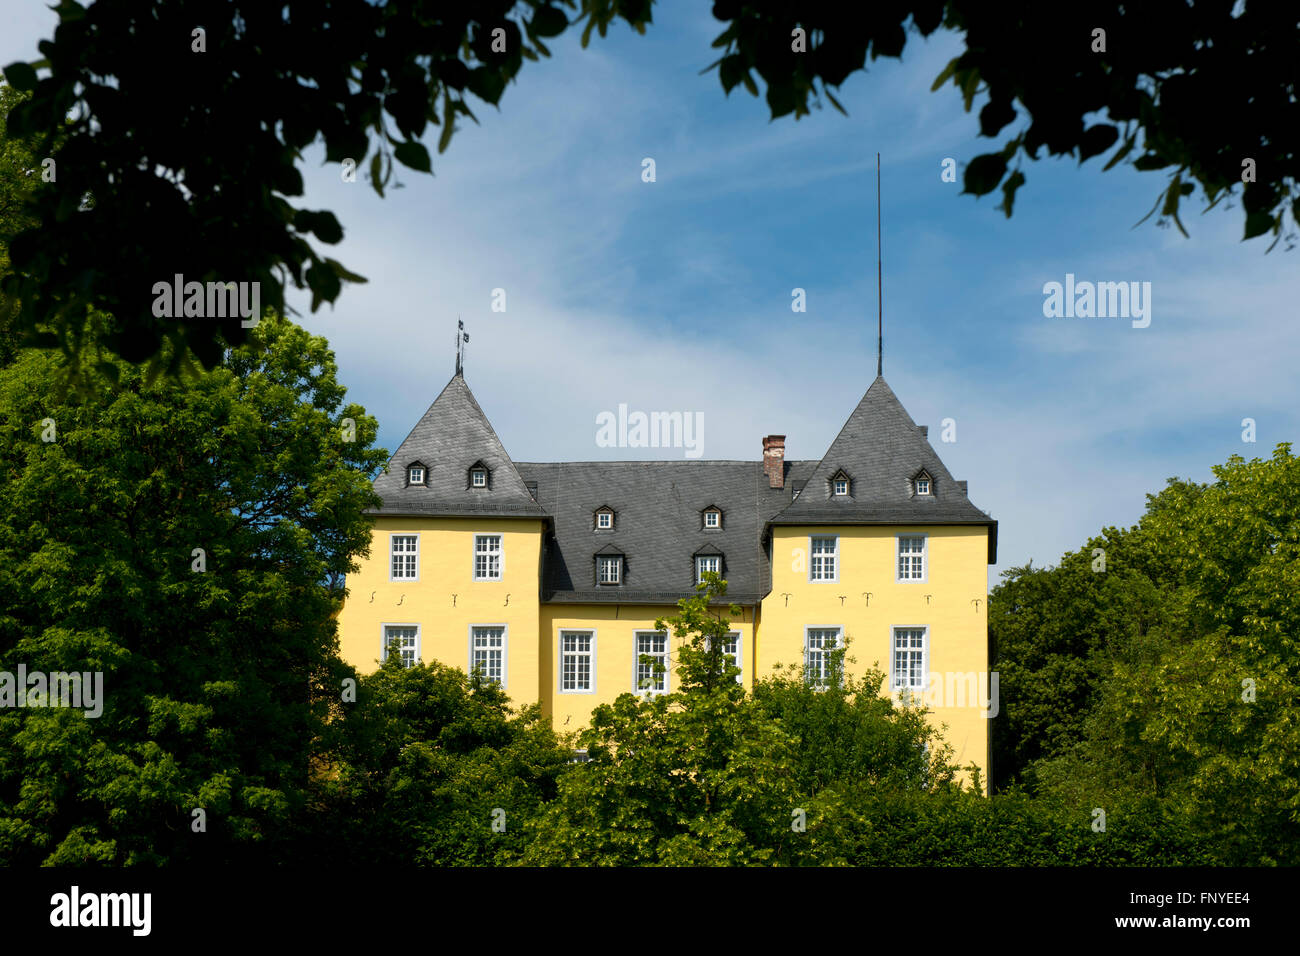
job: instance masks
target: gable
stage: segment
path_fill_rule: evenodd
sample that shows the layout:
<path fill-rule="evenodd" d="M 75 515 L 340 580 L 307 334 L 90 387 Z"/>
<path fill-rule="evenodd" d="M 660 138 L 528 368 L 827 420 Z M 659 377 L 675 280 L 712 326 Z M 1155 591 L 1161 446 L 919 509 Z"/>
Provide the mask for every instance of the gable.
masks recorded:
<path fill-rule="evenodd" d="M 963 487 L 953 478 L 929 442 L 925 432 L 914 423 L 882 376 L 876 378 L 852 413 L 803 488 L 800 495 L 771 520 L 771 524 L 900 523 L 983 524 L 991 527 L 990 551 L 992 555 L 997 523 L 970 502 Z M 932 478 L 932 495 L 913 495 L 912 478 L 923 472 Z M 851 478 L 851 495 L 833 495 L 833 480 L 838 474 Z"/>
<path fill-rule="evenodd" d="M 399 447 L 384 471 L 373 484 L 384 503 L 376 512 L 418 515 L 545 516 L 543 509 L 537 504 L 461 374 L 455 374 Z M 406 485 L 406 466 L 418 462 L 426 468 L 424 485 Z M 469 487 L 470 468 L 476 465 L 487 469 L 490 476 L 488 487 Z"/>

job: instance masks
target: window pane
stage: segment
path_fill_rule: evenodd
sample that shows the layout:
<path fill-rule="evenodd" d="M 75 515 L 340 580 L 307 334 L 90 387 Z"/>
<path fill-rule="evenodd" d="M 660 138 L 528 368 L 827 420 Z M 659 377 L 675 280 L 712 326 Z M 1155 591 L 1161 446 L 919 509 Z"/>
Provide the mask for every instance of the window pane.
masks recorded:
<path fill-rule="evenodd" d="M 493 628 L 474 628 L 472 634 L 472 668 L 479 670 L 483 676 L 500 684 L 503 682 L 504 660 L 505 629 L 501 627 Z"/>
<path fill-rule="evenodd" d="M 907 689 L 921 691 L 925 689 L 926 674 L 925 670 L 924 639 L 925 633 L 923 629 L 896 629 L 894 636 L 894 675 L 893 686 L 898 689 Z"/>
<path fill-rule="evenodd" d="M 665 691 L 667 687 L 667 632 L 639 632 L 635 635 L 637 659 L 636 689 L 643 691 Z"/>
<path fill-rule="evenodd" d="M 592 636 L 591 632 L 561 632 L 561 689 L 571 691 L 588 691 L 592 689 L 591 676 Z"/>
<path fill-rule="evenodd" d="M 697 568 L 696 582 L 702 580 L 703 573 L 707 572 L 720 573 L 720 557 L 716 556 L 706 556 L 696 558 Z"/>
<path fill-rule="evenodd" d="M 837 544 L 838 539 L 834 537 L 812 537 L 811 542 L 810 580 L 834 580 L 836 575 L 835 567 Z"/>
<path fill-rule="evenodd" d="M 418 655 L 418 629 L 413 626 L 387 626 L 384 630 L 384 645 L 382 659 L 386 661 L 390 648 L 395 648 L 396 652 L 400 654 L 404 666 L 410 667 L 415 665 Z"/>
<path fill-rule="evenodd" d="M 919 580 L 924 578 L 924 553 L 925 541 L 923 537 L 918 536 L 898 537 L 899 545 L 898 574 L 900 579 L 910 579 Z"/>
<path fill-rule="evenodd" d="M 480 535 L 475 537 L 475 578 L 493 580 L 501 578 L 501 535 Z"/>
<path fill-rule="evenodd" d="M 417 537 L 413 536 L 394 535 L 391 539 L 391 578 L 396 579 L 415 579 L 416 573 Z"/>
<path fill-rule="evenodd" d="M 829 676 L 829 651 L 838 646 L 839 629 L 812 629 L 807 632 L 807 645 L 806 649 L 807 667 L 810 679 L 816 684 L 824 684 Z"/>

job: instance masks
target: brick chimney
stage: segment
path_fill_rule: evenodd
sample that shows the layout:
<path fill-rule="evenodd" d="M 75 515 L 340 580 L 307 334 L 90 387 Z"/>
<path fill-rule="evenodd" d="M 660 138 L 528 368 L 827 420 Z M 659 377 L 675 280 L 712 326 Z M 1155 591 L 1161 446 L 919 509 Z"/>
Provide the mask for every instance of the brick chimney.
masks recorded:
<path fill-rule="evenodd" d="M 763 472 L 769 479 L 769 487 L 773 489 L 780 489 L 784 487 L 784 471 L 785 435 L 771 435 L 763 438 Z"/>

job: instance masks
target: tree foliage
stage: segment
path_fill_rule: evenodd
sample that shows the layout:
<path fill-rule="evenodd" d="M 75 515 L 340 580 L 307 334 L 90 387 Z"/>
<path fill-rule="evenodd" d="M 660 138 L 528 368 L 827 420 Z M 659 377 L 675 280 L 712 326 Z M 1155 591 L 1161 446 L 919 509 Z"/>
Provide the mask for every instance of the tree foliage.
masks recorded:
<path fill-rule="evenodd" d="M 1199 185 L 1211 206 L 1236 193 L 1244 209 L 1244 239 L 1270 233 L 1280 239 L 1289 213 L 1291 234 L 1300 220 L 1299 62 L 1295 56 L 1300 27 L 1291 11 L 1279 5 L 1170 0 L 1145 3 L 1044 4 L 1026 0 L 990 4 L 976 0 L 918 0 L 865 7 L 848 4 L 791 5 L 780 0 L 716 0 L 713 14 L 729 25 L 713 43 L 724 52 L 716 64 L 724 91 L 741 84 L 758 96 L 751 70 L 764 80 L 771 116 L 806 115 L 820 93 L 843 112 L 832 92 L 871 59 L 902 56 L 911 31 L 927 37 L 942 27 L 963 34 L 965 49 L 935 78 L 935 91 L 951 80 L 969 113 L 980 98 L 979 133 L 994 138 L 1010 125 L 1015 132 L 999 150 L 974 157 L 965 169 L 965 191 L 979 197 L 1001 186 L 1003 211 L 1010 218 L 1017 190 L 1026 182 L 1022 161 L 1048 156 L 1076 156 L 1080 162 L 1110 152 L 1106 170 L 1124 161 L 1140 171 L 1163 170 L 1168 180 L 1152 210 L 1187 234 L 1179 217 L 1180 201 Z M 803 31 L 807 53 L 794 53 L 796 29 Z"/>
<path fill-rule="evenodd" d="M 655 624 L 678 637 L 679 690 L 649 697 L 623 694 L 613 704 L 596 707 L 590 728 L 580 736 L 589 758 L 561 778 L 557 800 L 529 825 L 529 841 L 521 862 L 532 865 L 749 865 L 799 862 L 809 839 L 808 809 L 828 788 L 859 783 L 886 792 L 919 791 L 922 787 L 951 788 L 954 771 L 943 747 L 925 748 L 936 735 L 917 711 L 897 710 L 878 694 L 882 675 L 870 672 L 862 682 L 832 680 L 830 687 L 819 687 L 798 671 L 760 682 L 752 696 L 734 679 L 739 672 L 722 651 L 722 642 L 740 608 L 719 605 L 727 586 L 716 574 L 706 573 L 696 596 L 679 601 L 679 614 Z M 839 650 L 833 665 L 833 677 L 842 674 Z"/>
<path fill-rule="evenodd" d="M 188 353 L 208 368 L 248 334 L 239 322 L 156 316 L 152 310 L 154 284 L 182 274 L 186 281 L 259 282 L 264 301 L 280 309 L 286 286 L 310 289 L 313 310 L 362 278 L 319 249 L 340 242 L 344 228 L 331 211 L 294 205 L 304 191 L 300 167 L 307 147 L 323 141 L 327 163 L 365 174 L 380 194 L 399 163 L 421 173 L 433 170 L 423 138 L 437 126 L 437 150 L 445 151 L 474 100 L 496 106 L 525 61 L 550 54 L 545 41 L 581 24 L 583 44 L 619 19 L 643 33 L 651 22 L 651 0 L 470 0 L 452 5 L 400 0 L 288 0 L 251 4 L 222 0 L 148 0 L 88 5 L 60 0 L 56 35 L 38 44 L 42 60 L 6 66 L 7 81 L 30 96 L 9 118 L 12 133 L 32 140 L 33 158 L 55 160 L 58 179 L 29 190 L 31 227 L 16 231 L 4 293 L 21 307 L 17 326 L 36 343 L 77 355 L 94 330 L 86 328 L 90 306 L 114 316 L 98 335 L 113 352 L 134 362 L 165 355 L 175 373 Z M 725 27 L 713 43 L 723 54 L 713 65 L 726 92 L 741 84 L 758 96 L 757 73 L 772 117 L 801 116 L 838 88 L 870 58 L 901 57 L 911 34 L 929 36 L 942 27 L 962 34 L 966 49 L 937 77 L 936 88 L 951 79 L 969 112 L 980 97 L 979 130 L 988 137 L 1014 130 L 1001 149 L 972 158 L 965 171 L 965 191 L 979 196 L 1000 187 L 1009 217 L 1027 158 L 1110 155 L 1106 169 L 1123 162 L 1168 176 L 1152 211 L 1182 227 L 1179 202 L 1200 186 L 1209 205 L 1239 195 L 1248 238 L 1282 231 L 1300 208 L 1297 184 L 1297 23 L 1285 4 L 1160 1 L 1079 5 L 923 0 L 886 4 L 790 4 L 782 0 L 716 0 L 712 13 Z"/>
<path fill-rule="evenodd" d="M 1013 574 L 990 601 L 1009 726 L 996 740 L 995 765 L 1003 752 L 1038 792 L 1084 807 L 1157 798 L 1180 812 L 1214 850 L 1220 863 L 1296 863 L 1300 857 L 1300 667 L 1300 462 L 1283 443 L 1268 460 L 1234 458 L 1214 469 L 1215 481 L 1206 485 L 1174 480 L 1158 495 L 1148 496 L 1147 512 L 1135 527 L 1122 534 L 1109 530 L 1106 538 L 1123 542 L 1107 553 L 1107 570 L 1087 577 L 1070 554 L 1057 570 Z M 1057 702 L 1052 684 L 1036 676 L 1073 657 L 1080 680 Z M 1027 742 L 1044 726 L 1056 727 L 1036 751 Z M 1078 711 L 1069 721 L 1052 716 L 1071 706 Z"/>
<path fill-rule="evenodd" d="M 561 744 L 537 703 L 512 713 L 507 695 L 491 682 L 435 662 L 406 668 L 395 653 L 374 673 L 360 678 L 356 700 L 341 706 L 319 750 L 310 811 L 297 821 L 295 841 L 286 856 L 298 863 L 326 863 L 343 859 L 362 865 L 488 865 L 503 857 L 523 852 L 526 823 L 556 794 L 556 779 L 567 766 L 572 752 Z"/>
<path fill-rule="evenodd" d="M 27 206 L 27 197 L 34 186 L 33 177 L 39 180 L 42 169 L 27 141 L 7 133 L 7 116 L 22 97 L 10 86 L 0 83 L 0 279 L 10 274 L 11 268 L 8 251 L 8 238 L 35 225 Z M 0 369 L 12 361 L 17 354 L 19 337 L 14 329 L 17 307 L 15 301 L 0 296 Z"/>
<path fill-rule="evenodd" d="M 1033 867 L 1209 866 L 1219 861 L 1192 822 L 1170 805 L 1151 799 L 1124 805 L 1111 805 L 1104 830 L 1094 829 L 1092 813 L 1056 800 L 1033 798 L 1021 793 L 984 797 L 971 792 L 903 793 L 854 788 L 817 802 L 809 818 L 808 840 L 799 861 L 806 865 L 841 865 L 895 867 L 965 866 Z"/>
<path fill-rule="evenodd" d="M 346 404 L 326 342 L 281 319 L 268 316 L 226 363 L 185 386 L 172 382 L 147 383 L 141 370 L 118 362 L 116 381 L 98 380 L 91 394 L 75 402 L 56 398 L 62 357 L 29 349 L 0 373 L 0 672 L 102 672 L 102 715 L 61 707 L 0 708 L 0 860 L 12 864 L 150 863 L 247 859 L 270 843 L 304 804 L 308 761 L 346 672 L 338 661 L 334 616 L 342 596 L 341 577 L 369 546 L 370 528 L 362 510 L 377 503 L 369 479 L 386 455 L 370 447 L 377 425 L 359 406 Z M 355 441 L 346 441 L 346 417 L 355 423 Z"/>
<path fill-rule="evenodd" d="M 999 673 L 1002 704 L 999 716 L 993 722 L 993 784 L 998 790 L 1018 782 L 1032 783 L 1034 762 L 1072 744 L 1080 737 L 1082 721 L 1096 701 L 1100 681 L 1109 674 L 1113 659 L 1149 631 L 1163 614 L 1163 601 L 1150 579 L 1132 564 L 1127 535 L 1111 527 L 1078 551 L 1065 554 L 1056 568 L 1018 567 L 1003 572 L 1003 582 L 990 594 L 991 667 Z"/>

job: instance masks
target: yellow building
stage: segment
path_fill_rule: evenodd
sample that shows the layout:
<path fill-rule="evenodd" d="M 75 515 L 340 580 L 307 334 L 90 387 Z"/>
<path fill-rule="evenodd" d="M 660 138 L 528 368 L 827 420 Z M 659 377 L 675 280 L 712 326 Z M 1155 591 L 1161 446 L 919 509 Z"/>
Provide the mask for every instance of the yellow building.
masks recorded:
<path fill-rule="evenodd" d="M 727 598 L 743 607 L 732 645 L 746 686 L 775 667 L 799 661 L 815 673 L 825 668 L 825 650 L 848 640 L 851 673 L 875 666 L 887 675 L 882 693 L 915 695 L 929 705 L 961 765 L 975 762 L 988 782 L 991 717 L 997 713 L 997 683 L 988 676 L 987 565 L 996 561 L 996 522 L 968 501 L 965 481 L 955 481 L 881 376 L 876 378 L 821 461 L 785 461 L 785 435 L 764 437 L 761 461 L 660 461 L 513 463 L 458 371 L 374 481 L 384 505 L 375 511 L 372 554 L 348 580 L 349 597 L 339 617 L 342 655 L 361 671 L 373 670 L 391 645 L 407 660 L 435 660 L 497 679 L 516 702 L 539 702 L 561 730 L 584 726 L 593 707 L 626 692 L 661 693 L 674 689 L 673 638 L 653 630 L 656 617 L 670 616 L 704 571 L 718 571 L 729 583 Z M 667 669 L 659 674 L 642 656 L 661 657 Z M 668 418 L 651 427 L 673 428 Z"/>

